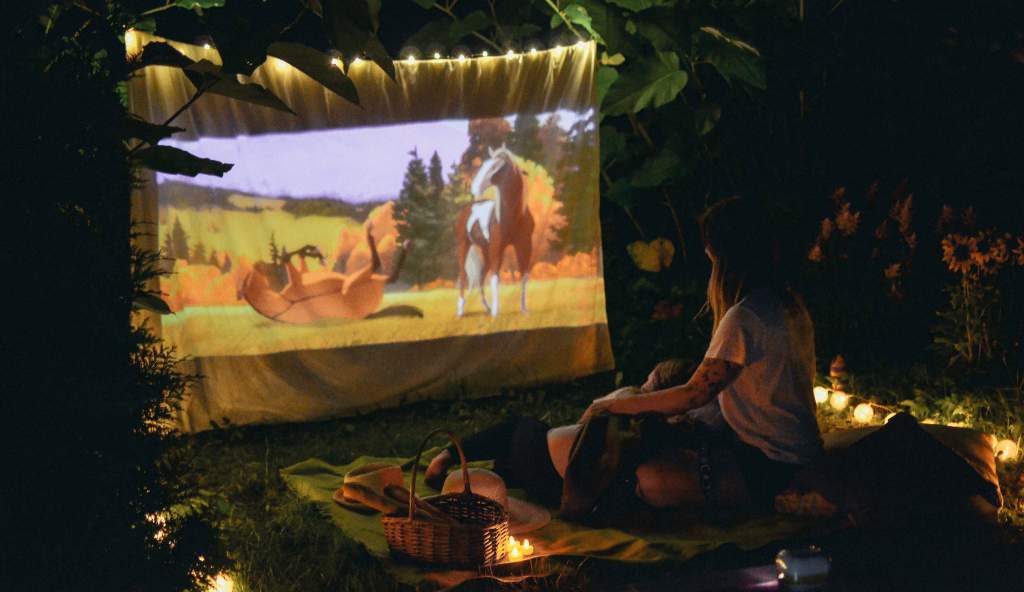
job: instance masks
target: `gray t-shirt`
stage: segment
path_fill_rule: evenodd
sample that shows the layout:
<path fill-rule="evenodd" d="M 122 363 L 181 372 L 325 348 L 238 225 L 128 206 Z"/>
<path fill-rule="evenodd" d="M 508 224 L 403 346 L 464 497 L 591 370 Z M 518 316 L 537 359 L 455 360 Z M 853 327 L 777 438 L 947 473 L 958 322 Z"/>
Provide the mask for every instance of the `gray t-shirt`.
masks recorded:
<path fill-rule="evenodd" d="M 822 452 L 822 443 L 816 418 L 813 394 L 814 362 L 813 326 L 805 310 L 789 315 L 777 294 L 768 288 L 754 291 L 726 312 L 713 336 L 705 357 L 733 362 L 743 367 L 736 379 L 719 394 L 718 402 L 724 419 L 742 441 L 762 450 L 769 458 L 783 462 L 804 464 L 815 460 Z"/>

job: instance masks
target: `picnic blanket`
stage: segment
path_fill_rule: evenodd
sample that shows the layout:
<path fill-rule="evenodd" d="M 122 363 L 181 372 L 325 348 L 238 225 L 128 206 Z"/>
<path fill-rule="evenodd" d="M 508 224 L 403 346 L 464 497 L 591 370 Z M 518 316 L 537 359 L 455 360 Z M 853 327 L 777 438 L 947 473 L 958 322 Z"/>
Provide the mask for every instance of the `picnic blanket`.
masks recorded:
<path fill-rule="evenodd" d="M 596 529 L 554 518 L 548 525 L 527 535 L 540 555 L 559 557 L 587 557 L 604 560 L 638 563 L 683 561 L 727 545 L 732 545 L 742 550 L 756 549 L 775 541 L 823 535 L 838 528 L 838 522 L 777 515 L 747 519 L 727 526 L 716 526 L 693 520 L 654 532 L 634 532 L 613 528 Z M 396 561 L 390 556 L 379 514 L 366 515 L 344 509 L 332 501 L 333 492 L 341 486 L 345 473 L 369 463 L 382 462 L 402 465 L 408 481 L 412 459 L 363 456 L 346 465 L 334 465 L 314 457 L 281 470 L 281 475 L 290 488 L 298 495 L 315 503 L 327 517 L 348 536 L 362 544 L 370 554 L 380 559 L 388 571 L 400 582 L 415 584 L 428 580 L 453 583 L 451 572 L 432 572 L 428 569 Z M 420 469 L 417 485 L 417 495 L 426 496 L 438 493 L 425 485 Z M 423 459 L 431 458 L 439 449 L 424 453 Z M 460 572 L 466 579 L 477 574 Z M 511 495 L 522 497 L 521 492 L 510 490 Z M 470 465 L 489 466 L 485 461 Z"/>

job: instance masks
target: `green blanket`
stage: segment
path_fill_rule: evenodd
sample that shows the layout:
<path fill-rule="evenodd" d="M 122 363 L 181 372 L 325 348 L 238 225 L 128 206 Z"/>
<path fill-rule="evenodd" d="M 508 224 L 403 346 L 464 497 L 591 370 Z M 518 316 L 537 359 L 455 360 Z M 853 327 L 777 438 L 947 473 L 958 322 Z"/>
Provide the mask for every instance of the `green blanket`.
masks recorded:
<path fill-rule="evenodd" d="M 750 519 L 724 528 L 692 522 L 667 532 L 632 533 L 617 529 L 595 529 L 556 519 L 544 527 L 527 535 L 540 554 L 565 557 L 590 557 L 599 559 L 640 563 L 668 561 L 684 561 L 700 554 L 731 544 L 743 550 L 756 549 L 774 541 L 820 535 L 834 529 L 835 524 L 779 515 Z M 348 536 L 360 542 L 370 554 L 381 559 L 387 568 L 399 581 L 414 583 L 437 578 L 421 569 L 396 562 L 390 558 L 379 515 L 364 515 L 344 509 L 331 501 L 333 492 L 342 485 L 344 474 L 367 463 L 384 462 L 402 465 L 408 477 L 412 459 L 363 456 L 347 465 L 332 465 L 316 458 L 301 462 L 281 470 L 282 477 L 298 495 L 315 503 Z M 421 466 L 417 486 L 417 494 L 423 496 L 437 493 L 423 484 Z M 429 451 L 424 453 L 423 458 L 432 458 L 433 454 Z M 522 494 L 513 490 L 509 493 L 518 497 Z M 472 463 L 481 467 L 486 463 Z"/>

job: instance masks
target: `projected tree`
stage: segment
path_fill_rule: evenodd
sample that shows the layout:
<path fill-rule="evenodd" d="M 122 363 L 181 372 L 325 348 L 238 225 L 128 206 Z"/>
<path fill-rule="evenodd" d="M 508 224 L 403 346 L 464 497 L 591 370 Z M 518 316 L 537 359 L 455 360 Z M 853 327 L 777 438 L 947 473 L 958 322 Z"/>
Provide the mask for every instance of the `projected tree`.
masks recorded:
<path fill-rule="evenodd" d="M 411 248 L 405 262 L 404 273 L 413 283 L 421 285 L 443 276 L 450 277 L 455 274 L 444 266 L 451 258 L 444 256 L 452 251 L 452 235 L 451 231 L 452 209 L 448 201 L 440 199 L 437 182 L 441 177 L 440 160 L 435 152 L 429 172 L 415 149 L 410 152 L 411 158 L 407 166 L 402 188 L 395 204 L 394 216 L 398 230 L 399 242 L 411 241 Z"/>

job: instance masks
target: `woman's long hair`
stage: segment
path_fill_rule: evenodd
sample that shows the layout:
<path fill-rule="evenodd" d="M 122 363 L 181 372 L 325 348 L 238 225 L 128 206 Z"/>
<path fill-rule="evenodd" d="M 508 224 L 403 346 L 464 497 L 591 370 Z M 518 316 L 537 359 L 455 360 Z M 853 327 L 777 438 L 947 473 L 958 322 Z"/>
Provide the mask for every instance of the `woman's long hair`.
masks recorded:
<path fill-rule="evenodd" d="M 779 242 L 766 210 L 739 197 L 731 197 L 718 202 L 709 207 L 700 218 L 701 239 L 712 258 L 712 268 L 707 294 L 716 330 L 727 310 L 757 288 L 770 288 L 777 292 L 788 309 L 794 306 L 806 315 L 802 300 L 788 287 L 780 255 Z"/>

